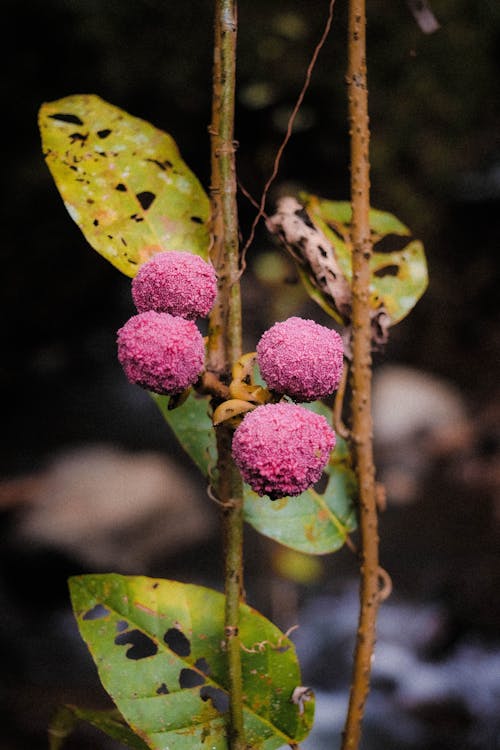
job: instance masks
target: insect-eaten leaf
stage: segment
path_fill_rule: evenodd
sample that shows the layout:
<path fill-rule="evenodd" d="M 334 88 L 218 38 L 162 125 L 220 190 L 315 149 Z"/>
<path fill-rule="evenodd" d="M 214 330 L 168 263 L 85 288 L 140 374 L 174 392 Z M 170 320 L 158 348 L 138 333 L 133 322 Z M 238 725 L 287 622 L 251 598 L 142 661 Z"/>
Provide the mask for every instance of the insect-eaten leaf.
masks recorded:
<path fill-rule="evenodd" d="M 152 750 L 197 750 L 204 747 L 227 750 L 229 683 L 224 637 L 224 596 L 208 588 L 166 580 L 110 574 L 78 576 L 69 580 L 74 612 L 82 635 L 96 663 L 101 681 L 129 726 Z M 301 684 L 299 667 L 293 644 L 278 628 L 254 610 L 241 604 L 239 630 L 242 647 L 243 710 L 245 735 L 248 746 L 270 750 L 301 741 L 310 732 L 314 710 L 314 700 L 299 706 L 291 700 L 295 689 Z M 90 612 L 95 612 L 99 604 L 101 617 L 85 617 Z"/>
<path fill-rule="evenodd" d="M 42 105 L 39 112 L 39 122 L 45 159 L 68 211 L 92 247 L 125 274 L 132 277 L 141 265 L 158 252 L 170 250 L 185 250 L 207 258 L 209 242 L 209 200 L 198 180 L 183 161 L 172 137 L 145 121 L 131 115 L 94 95 L 74 95 Z"/>
<path fill-rule="evenodd" d="M 307 193 L 300 193 L 300 204 L 295 198 L 285 197 L 279 201 L 276 214 L 268 220 L 268 229 L 279 237 L 296 262 L 300 276 L 310 297 L 342 325 L 349 325 L 351 318 L 352 251 L 351 230 L 352 213 L 350 203 L 343 201 L 329 201 Z M 371 208 L 369 216 L 373 251 L 371 259 L 370 301 L 374 343 L 384 343 L 387 339 L 387 329 L 405 317 L 425 291 L 428 281 L 426 260 L 422 243 L 412 238 L 409 229 L 392 214 Z"/>

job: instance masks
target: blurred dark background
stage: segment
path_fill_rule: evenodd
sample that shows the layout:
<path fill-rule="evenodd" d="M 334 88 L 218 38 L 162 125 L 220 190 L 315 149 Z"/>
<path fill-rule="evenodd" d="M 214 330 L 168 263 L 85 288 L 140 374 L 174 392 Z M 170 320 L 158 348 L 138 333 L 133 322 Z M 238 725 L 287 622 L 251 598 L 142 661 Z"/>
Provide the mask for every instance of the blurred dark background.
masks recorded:
<path fill-rule="evenodd" d="M 4 0 L 2 7 L 3 98 L 4 106 L 1 365 L 3 437 L 0 459 L 0 521 L 3 541 L 0 553 L 0 750 L 44 748 L 47 720 L 59 702 L 106 703 L 68 611 L 66 577 L 73 573 L 104 570 L 159 575 L 221 587 L 221 570 L 216 511 L 205 502 L 203 480 L 194 478 L 148 397 L 128 384 L 115 361 L 115 333 L 133 311 L 128 280 L 91 249 L 65 210 L 41 155 L 36 113 L 41 103 L 76 93 L 93 93 L 173 134 L 188 165 L 208 188 L 213 3 L 148 0 L 49 0 L 27 3 Z M 368 60 L 372 138 L 372 206 L 395 213 L 426 244 L 430 287 L 411 315 L 393 330 L 388 347 L 375 357 L 375 415 L 380 476 L 387 485 L 388 507 L 381 519 L 382 561 L 393 577 L 392 616 L 409 635 L 391 673 L 381 668 L 371 705 L 366 747 L 499 749 L 500 683 L 485 672 L 479 708 L 465 689 L 481 664 L 500 665 L 500 556 L 498 239 L 500 231 L 500 7 L 495 0 L 432 0 L 440 29 L 424 35 L 403 0 L 369 2 Z M 239 179 L 257 198 L 267 177 L 328 11 L 325 0 L 240 1 L 237 128 Z M 347 199 L 349 183 L 345 85 L 346 49 L 346 3 L 338 1 L 331 35 L 323 49 L 268 206 L 279 193 L 303 189 L 334 199 Z M 354 559 L 345 551 L 324 559 L 308 587 L 279 565 L 280 552 L 248 531 L 248 599 L 285 628 L 302 616 L 305 634 L 310 623 L 340 603 L 355 616 Z M 244 291 L 247 349 L 252 350 L 260 333 L 284 312 L 325 319 L 294 283 L 294 272 L 260 227 L 249 255 Z M 326 655 L 339 666 L 338 648 L 350 655 L 348 637 L 336 626 L 317 661 L 301 638 L 305 677 L 322 691 L 335 691 L 349 676 L 339 667 L 337 683 L 320 671 Z M 400 686 L 408 655 L 427 670 L 428 690 L 409 697 Z M 116 747 L 84 729 L 67 744 L 69 748 Z M 242 196 L 239 215 L 246 238 L 255 210 Z M 176 517 L 181 487 L 191 510 Z M 394 716 L 409 729 L 403 737 L 394 735 Z M 157 531 L 159 513 L 169 518 L 169 530 Z M 382 653 L 395 634 L 382 628 Z M 326 726 L 324 737 L 335 747 L 334 728 Z M 262 267 L 277 271 L 274 280 L 262 278 Z M 411 626 L 421 615 L 422 627 L 416 636 Z M 320 735 L 307 746 L 318 750 L 323 740 Z"/>

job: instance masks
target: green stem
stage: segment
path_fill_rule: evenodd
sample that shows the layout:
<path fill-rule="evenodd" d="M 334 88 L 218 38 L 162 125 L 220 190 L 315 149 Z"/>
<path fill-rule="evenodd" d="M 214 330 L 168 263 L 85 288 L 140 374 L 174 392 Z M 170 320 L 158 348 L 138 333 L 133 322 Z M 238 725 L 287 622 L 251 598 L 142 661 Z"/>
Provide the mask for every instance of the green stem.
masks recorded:
<path fill-rule="evenodd" d="M 343 735 L 342 750 L 356 750 L 359 746 L 365 703 L 369 692 L 371 665 L 375 646 L 377 613 L 380 602 L 378 548 L 378 530 L 372 438 L 371 389 L 372 362 L 371 357 L 371 331 L 369 298 L 371 243 L 369 220 L 370 195 L 369 132 L 366 56 L 366 15 L 365 0 L 349 0 L 348 94 L 351 146 L 351 185 L 353 264 L 352 303 L 353 352 L 351 373 L 352 393 L 352 424 L 351 437 L 359 486 L 360 574 L 360 609 L 348 712 Z"/>
<path fill-rule="evenodd" d="M 209 335 L 207 357 L 207 370 L 226 383 L 230 382 L 232 365 L 240 358 L 242 351 L 242 331 L 241 314 L 238 223 L 236 199 L 236 183 L 234 125 L 237 17 L 235 0 L 215 0 L 215 28 L 212 119 L 210 130 L 211 144 L 212 183 L 211 187 L 213 244 L 210 256 L 218 275 L 218 297 L 209 319 Z M 216 428 L 218 456 L 217 471 L 217 495 L 223 509 L 225 542 L 225 647 L 227 652 L 230 694 L 228 739 L 231 750 L 246 750 L 243 726 L 243 695 L 239 630 L 239 605 L 243 598 L 243 494 L 242 481 L 231 455 L 232 431 L 223 423 Z"/>

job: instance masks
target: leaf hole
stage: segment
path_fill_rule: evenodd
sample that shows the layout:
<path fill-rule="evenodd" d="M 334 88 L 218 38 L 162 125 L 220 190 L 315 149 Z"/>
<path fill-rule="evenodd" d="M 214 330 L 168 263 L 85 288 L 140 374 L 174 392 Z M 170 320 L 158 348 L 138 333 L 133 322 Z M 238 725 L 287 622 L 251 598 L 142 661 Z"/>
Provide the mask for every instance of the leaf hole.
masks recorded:
<path fill-rule="evenodd" d="M 164 636 L 164 641 L 169 648 L 177 655 L 183 657 L 188 656 L 191 652 L 191 647 L 189 639 L 179 629 L 174 627 L 167 630 Z"/>
<path fill-rule="evenodd" d="M 102 619 L 106 617 L 110 614 L 110 610 L 109 610 L 101 604 L 97 604 L 90 610 L 86 612 L 83 616 L 82 620 L 95 620 Z"/>
<path fill-rule="evenodd" d="M 136 196 L 143 210 L 147 211 L 155 199 L 156 195 L 149 191 L 142 191 L 144 192 L 137 193 Z"/>
<path fill-rule="evenodd" d="M 116 623 L 116 628 L 117 632 L 122 632 L 128 629 L 129 625 L 129 623 L 125 620 L 121 620 Z"/>
<path fill-rule="evenodd" d="M 139 630 L 134 630 L 122 633 L 116 637 L 114 643 L 117 645 L 124 645 L 131 644 L 126 653 L 126 657 L 134 660 L 138 660 L 152 656 L 156 654 L 158 650 L 157 646 L 153 641 L 153 640 Z"/>
<path fill-rule="evenodd" d="M 187 668 L 183 668 L 180 673 L 179 678 L 179 684 L 181 689 L 187 689 L 197 687 L 205 683 L 205 677 L 201 674 L 193 669 Z"/>
<path fill-rule="evenodd" d="M 404 249 L 410 242 L 410 237 L 397 234 L 390 233 L 387 234 L 374 244 L 374 252 L 381 253 L 387 253 L 398 252 Z"/>
<path fill-rule="evenodd" d="M 202 657 L 198 659 L 197 660 L 194 665 L 197 669 L 204 673 L 204 674 L 209 675 L 211 671 L 210 666 L 205 658 Z"/>
<path fill-rule="evenodd" d="M 104 129 L 97 131 L 97 133 L 98 137 L 102 139 L 106 138 L 111 134 L 112 130 L 110 129 Z"/>
<path fill-rule="evenodd" d="M 221 713 L 226 713 L 229 709 L 229 698 L 228 694 L 219 688 L 208 685 L 200 688 L 200 698 L 204 701 L 210 700 L 214 708 Z"/>
<path fill-rule="evenodd" d="M 82 120 L 74 114 L 64 113 L 58 113 L 53 115 L 49 115 L 49 118 L 59 121 L 82 126 L 84 124 Z"/>
<path fill-rule="evenodd" d="M 126 192 L 127 190 L 126 186 L 122 183 L 120 183 L 115 186 L 115 190 L 122 192 Z"/>
<path fill-rule="evenodd" d="M 345 241 L 345 239 L 343 235 L 336 227 L 333 223 L 327 221 L 327 225 L 330 231 L 334 234 L 336 238 L 343 242 Z"/>
<path fill-rule="evenodd" d="M 386 276 L 392 276 L 394 277 L 398 275 L 399 271 L 399 265 L 391 264 L 378 269 L 374 272 L 374 276 L 379 277 L 377 278 L 382 278 Z"/>
<path fill-rule="evenodd" d="M 202 224 L 203 224 L 203 220 L 201 217 L 195 216 L 191 216 L 190 219 L 193 223 Z"/>
<path fill-rule="evenodd" d="M 297 217 L 308 227 L 314 230 L 316 229 L 314 225 L 306 211 L 302 206 L 294 212 Z"/>
<path fill-rule="evenodd" d="M 327 488 L 329 480 L 329 475 L 324 471 L 323 473 L 318 481 L 314 486 L 316 492 L 322 495 L 324 494 Z"/>
<path fill-rule="evenodd" d="M 161 169 L 164 171 L 173 166 L 172 163 L 168 160 L 164 160 L 163 162 L 159 160 L 151 159 L 146 159 L 146 161 L 155 164 Z"/>
<path fill-rule="evenodd" d="M 76 132 L 69 135 L 70 141 L 71 139 L 71 144 L 72 144 L 78 141 L 84 142 L 86 141 L 88 137 L 88 132 L 86 135 Z"/>
<path fill-rule="evenodd" d="M 167 685 L 164 683 L 163 683 L 157 688 L 156 693 L 159 695 L 164 695 L 169 694 L 170 690 L 169 692 Z"/>

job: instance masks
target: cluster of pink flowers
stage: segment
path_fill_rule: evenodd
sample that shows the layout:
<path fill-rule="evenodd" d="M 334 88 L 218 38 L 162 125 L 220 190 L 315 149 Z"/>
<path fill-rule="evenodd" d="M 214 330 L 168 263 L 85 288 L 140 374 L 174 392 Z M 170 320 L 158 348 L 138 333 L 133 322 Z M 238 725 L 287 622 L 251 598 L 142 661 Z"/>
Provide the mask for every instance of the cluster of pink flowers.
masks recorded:
<path fill-rule="evenodd" d="M 301 406 L 299 402 L 308 402 L 328 396 L 338 387 L 342 375 L 343 349 L 340 334 L 311 320 L 293 317 L 274 325 L 263 334 L 257 346 L 257 360 L 262 376 L 274 397 L 286 396 L 297 403 L 283 402 L 260 405 L 246 415 L 234 434 L 232 446 L 233 456 L 244 480 L 260 495 L 267 495 L 272 499 L 300 494 L 319 480 L 335 445 L 335 434 L 325 418 Z M 155 393 L 164 394 L 180 393 L 197 381 L 204 369 L 204 342 L 194 320 L 207 315 L 214 304 L 217 292 L 217 279 L 213 267 L 198 256 L 185 252 L 159 253 L 141 267 L 132 284 L 132 295 L 137 311 L 117 333 L 118 357 L 129 380 Z"/>
<path fill-rule="evenodd" d="M 132 282 L 132 297 L 139 313 L 151 310 L 162 312 L 192 320 L 198 317 L 206 317 L 213 306 L 217 291 L 217 281 L 214 268 L 200 257 L 189 252 L 178 251 L 159 253 L 141 267 Z"/>
<path fill-rule="evenodd" d="M 267 495 L 272 499 L 300 494 L 319 480 L 335 444 L 335 434 L 325 418 L 295 403 L 278 403 L 259 406 L 253 411 L 247 414 L 235 432 L 232 445 L 233 457 L 245 481 L 260 495 Z M 343 343 L 338 333 L 311 320 L 292 317 L 285 321 L 277 323 L 264 333 L 257 346 L 257 359 L 261 373 L 271 391 L 279 395 L 286 395 L 295 401 L 306 402 L 326 397 L 337 389 L 342 375 L 343 363 Z"/>
<path fill-rule="evenodd" d="M 341 337 L 335 330 L 327 328 L 313 321 L 296 317 L 292 317 L 282 322 L 276 323 L 263 334 L 257 346 L 257 355 L 260 371 L 269 388 L 279 394 L 286 394 L 297 402 L 309 402 L 326 397 L 337 389 L 341 378 L 343 367 L 343 346 Z"/>
<path fill-rule="evenodd" d="M 117 338 L 118 348 L 118 357 L 129 381 L 158 394 L 173 394 L 182 391 L 197 380 L 204 367 L 204 341 L 194 322 L 165 313 L 159 313 L 153 310 L 148 310 L 130 318 L 118 332 Z"/>
<path fill-rule="evenodd" d="M 335 434 L 324 417 L 293 403 L 278 403 L 263 405 L 248 413 L 235 432 L 232 445 L 233 457 L 245 481 L 260 495 L 268 495 L 272 500 L 285 496 L 292 496 L 300 494 L 313 484 L 318 481 L 335 445 Z"/>
<path fill-rule="evenodd" d="M 217 292 L 217 279 L 213 267 L 198 256 L 185 252 L 170 251 L 158 254 L 142 266 L 132 283 L 132 294 L 138 313 L 129 319 L 117 334 L 118 358 L 129 381 L 151 391 L 161 394 L 177 394 L 196 382 L 203 371 L 205 350 L 202 336 L 193 320 L 197 317 L 205 317 L 213 306 Z"/>

